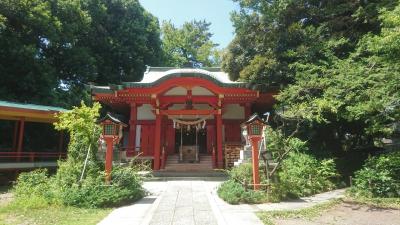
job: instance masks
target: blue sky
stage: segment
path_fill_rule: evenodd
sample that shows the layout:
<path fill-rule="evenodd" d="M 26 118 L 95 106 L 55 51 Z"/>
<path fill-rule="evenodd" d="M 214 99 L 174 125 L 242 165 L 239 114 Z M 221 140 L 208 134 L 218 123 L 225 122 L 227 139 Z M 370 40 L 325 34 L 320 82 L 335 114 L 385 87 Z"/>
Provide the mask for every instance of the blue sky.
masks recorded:
<path fill-rule="evenodd" d="M 230 12 L 231 12 L 238 8 L 237 4 L 233 3 L 232 0 L 139 0 L 143 7 L 159 19 L 160 23 L 164 20 L 171 20 L 171 22 L 177 26 L 181 26 L 184 22 L 194 20 L 192 19 L 200 20 L 204 19 L 208 22 L 211 22 L 210 31 L 214 34 L 212 38 L 214 42 L 219 44 L 219 48 L 223 48 L 227 46 L 233 38 L 233 32 L 234 32 L 230 18 Z"/>

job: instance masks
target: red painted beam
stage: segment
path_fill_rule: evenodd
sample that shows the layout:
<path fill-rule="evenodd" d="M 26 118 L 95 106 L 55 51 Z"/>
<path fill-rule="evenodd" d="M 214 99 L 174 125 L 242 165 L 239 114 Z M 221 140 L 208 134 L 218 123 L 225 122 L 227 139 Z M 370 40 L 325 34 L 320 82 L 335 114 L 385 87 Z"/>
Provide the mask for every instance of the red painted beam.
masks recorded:
<path fill-rule="evenodd" d="M 159 115 L 156 115 L 155 133 L 154 140 L 154 170 L 159 170 L 160 168 L 160 161 L 161 143 L 161 129 L 162 115 L 158 114 Z"/>
<path fill-rule="evenodd" d="M 18 140 L 17 153 L 18 151 L 17 161 L 21 160 L 20 159 L 20 153 L 22 152 L 23 142 L 24 132 L 25 122 L 25 118 L 21 118 L 20 122 L 20 126 Z"/>
<path fill-rule="evenodd" d="M 191 96 L 190 99 L 191 99 L 193 104 L 198 103 L 206 103 L 214 105 L 217 105 L 218 101 L 218 97 L 214 96 Z M 184 96 L 180 95 L 182 96 L 161 96 L 160 95 L 159 100 L 161 104 L 170 103 L 184 103 L 189 99 L 188 96 Z"/>
<path fill-rule="evenodd" d="M 106 176 L 105 179 L 106 183 L 109 183 L 111 179 L 112 166 L 113 156 L 113 137 L 105 137 L 104 139 L 106 143 L 107 149 L 106 148 L 105 172 Z"/>
<path fill-rule="evenodd" d="M 222 141 L 222 116 L 221 114 L 217 114 L 216 117 L 216 121 L 217 145 L 217 165 L 219 169 L 222 169 L 223 167 L 223 158 Z"/>
<path fill-rule="evenodd" d="M 129 132 L 128 147 L 129 151 L 133 151 L 133 155 L 135 153 L 135 149 L 136 133 L 137 114 L 137 105 L 135 104 L 131 104 L 130 109 L 130 113 L 129 128 Z"/>
<path fill-rule="evenodd" d="M 160 110 L 160 113 L 164 115 L 209 115 L 218 114 L 218 110 Z"/>
<path fill-rule="evenodd" d="M 12 151 L 16 151 L 17 146 L 18 130 L 19 121 L 15 121 L 14 126 L 13 142 L 12 147 Z"/>

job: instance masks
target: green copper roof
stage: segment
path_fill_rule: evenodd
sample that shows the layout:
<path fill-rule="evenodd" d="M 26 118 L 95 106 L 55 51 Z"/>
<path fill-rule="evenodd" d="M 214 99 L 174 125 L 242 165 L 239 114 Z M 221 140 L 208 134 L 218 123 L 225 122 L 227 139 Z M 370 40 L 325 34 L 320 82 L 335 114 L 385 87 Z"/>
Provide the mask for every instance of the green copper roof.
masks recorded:
<path fill-rule="evenodd" d="M 35 110 L 42 111 L 56 111 L 58 112 L 67 111 L 66 109 L 58 107 L 49 106 L 32 104 L 19 103 L 6 101 L 1 101 L 0 99 L 0 107 L 9 107 L 23 109 Z"/>

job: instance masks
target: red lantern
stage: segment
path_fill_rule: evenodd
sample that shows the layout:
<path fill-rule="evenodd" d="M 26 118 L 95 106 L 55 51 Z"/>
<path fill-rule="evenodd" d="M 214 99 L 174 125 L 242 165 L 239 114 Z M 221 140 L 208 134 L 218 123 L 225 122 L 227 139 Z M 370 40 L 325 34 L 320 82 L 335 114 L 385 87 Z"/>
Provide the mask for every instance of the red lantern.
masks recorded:
<path fill-rule="evenodd" d="M 267 123 L 264 121 L 255 113 L 245 122 L 241 125 L 243 130 L 247 131 L 247 137 L 252 147 L 252 158 L 253 172 L 253 176 L 254 190 L 258 190 L 259 188 L 260 181 L 259 172 L 259 161 L 258 157 L 259 153 L 259 145 L 262 138 L 262 134 L 265 127 L 266 127 Z"/>
<path fill-rule="evenodd" d="M 113 148 L 114 144 L 118 144 L 121 139 L 123 135 L 123 128 L 128 126 L 124 123 L 123 123 L 121 119 L 116 116 L 111 114 L 112 113 L 107 113 L 107 115 L 101 119 L 99 121 L 103 129 L 102 128 L 102 133 L 101 138 L 105 141 L 107 146 L 106 155 L 105 170 L 106 176 L 106 180 L 107 184 L 110 181 L 111 177 L 112 166 L 113 156 Z"/>

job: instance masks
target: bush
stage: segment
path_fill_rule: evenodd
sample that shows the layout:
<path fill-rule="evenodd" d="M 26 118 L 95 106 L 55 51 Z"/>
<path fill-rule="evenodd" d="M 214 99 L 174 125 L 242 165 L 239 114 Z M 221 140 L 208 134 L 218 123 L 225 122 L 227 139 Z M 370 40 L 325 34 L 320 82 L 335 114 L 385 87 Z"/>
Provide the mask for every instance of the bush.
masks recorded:
<path fill-rule="evenodd" d="M 99 114 L 100 105 L 96 102 L 93 107 L 88 107 L 83 104 L 80 108 L 74 107 L 74 109 L 59 115 L 60 120 L 56 125 L 56 129 L 65 129 L 69 131 L 71 140 L 68 147 L 68 159 L 57 162 L 59 167 L 56 174 L 50 177 L 47 174 L 46 170 L 37 170 L 30 173 L 22 173 L 19 177 L 15 186 L 15 193 L 18 201 L 23 201 L 31 197 L 35 199 L 32 204 L 44 205 L 42 203 L 51 204 L 59 204 L 84 207 L 94 207 L 113 206 L 136 200 L 142 197 L 144 194 L 142 187 L 142 179 L 137 173 L 136 168 L 126 167 L 114 167 L 112 173 L 112 179 L 110 184 L 105 184 L 104 164 L 96 159 L 97 141 L 100 135 L 100 128 L 95 122 Z M 83 176 L 82 172 L 87 154 L 89 156 Z"/>
<path fill-rule="evenodd" d="M 252 168 L 252 164 L 250 163 L 244 163 L 240 165 L 232 168 L 228 173 L 231 180 L 234 180 L 235 182 L 242 183 L 250 184 L 253 183 Z"/>
<path fill-rule="evenodd" d="M 266 201 L 266 194 L 262 191 L 255 191 L 251 189 L 247 189 L 247 191 L 241 184 L 236 182 L 232 180 L 229 180 L 225 182 L 219 187 L 217 192 L 219 196 L 220 197 L 225 201 L 231 204 L 248 203 L 261 203 Z"/>
<path fill-rule="evenodd" d="M 355 174 L 353 192 L 367 197 L 400 197 L 400 152 L 393 152 L 393 153 L 372 157 L 367 160 L 362 169 L 356 172 Z"/>
<path fill-rule="evenodd" d="M 335 185 L 332 179 L 338 176 L 333 159 L 320 161 L 309 155 L 302 153 L 290 153 L 288 158 L 283 161 L 282 167 L 279 173 L 280 184 L 282 191 L 283 197 L 296 198 L 304 196 L 308 196 L 314 194 L 333 189 Z"/>
<path fill-rule="evenodd" d="M 54 201 L 54 194 L 52 185 L 51 181 L 48 176 L 46 169 L 40 169 L 30 172 L 24 172 L 19 175 L 15 183 L 13 190 L 16 198 L 22 200 L 31 199 L 35 200 L 29 202 L 36 202 L 40 205 L 47 204 Z"/>
<path fill-rule="evenodd" d="M 107 185 L 104 184 L 104 174 L 95 178 L 86 178 L 80 185 L 76 184 L 66 188 L 60 193 L 63 204 L 90 208 L 95 207 L 113 206 L 120 205 L 124 203 L 131 202 L 143 197 L 144 193 L 143 189 L 141 187 L 141 180 L 133 169 L 128 167 L 124 168 L 118 167 L 113 170 L 113 178 L 111 184 Z"/>

